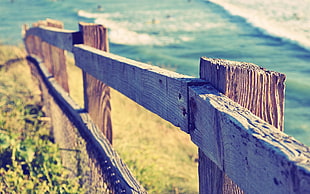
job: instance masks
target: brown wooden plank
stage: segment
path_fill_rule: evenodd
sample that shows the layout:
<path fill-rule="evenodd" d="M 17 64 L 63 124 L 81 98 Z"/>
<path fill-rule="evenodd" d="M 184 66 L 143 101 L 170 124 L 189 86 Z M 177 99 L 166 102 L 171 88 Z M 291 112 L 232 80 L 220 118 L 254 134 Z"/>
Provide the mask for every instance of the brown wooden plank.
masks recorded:
<path fill-rule="evenodd" d="M 24 39 L 28 53 L 36 55 L 45 61 L 46 66 L 49 71 L 66 91 L 69 92 L 68 79 L 67 71 L 66 66 L 66 62 L 65 51 L 62 49 L 54 46 L 45 41 L 46 37 L 42 34 L 32 34 L 27 32 L 30 31 L 34 28 L 30 28 L 30 29 L 26 31 L 26 35 Z M 48 20 L 36 22 L 32 25 L 37 27 L 35 28 L 49 26 L 55 28 L 63 28 L 63 23 L 55 20 L 47 19 Z M 48 41 L 51 42 L 51 40 Z"/>
<path fill-rule="evenodd" d="M 54 46 L 52 45 L 50 45 L 50 63 L 51 63 L 53 67 L 52 69 L 53 69 L 52 73 L 55 78 L 60 85 L 62 86 L 65 91 L 69 93 L 68 77 L 66 63 L 66 57 L 65 50 L 62 49 Z M 52 27 L 62 29 L 64 28 L 64 26 L 63 22 L 55 20 L 50 19 L 46 19 L 46 22 L 48 27 Z"/>
<path fill-rule="evenodd" d="M 46 23 L 46 26 L 51 27 L 57 28 L 60 29 L 64 29 L 64 25 L 62 21 L 55 20 L 53 19 L 47 18 L 46 21 L 47 25 Z"/>
<path fill-rule="evenodd" d="M 50 45 L 51 56 L 53 67 L 53 74 L 58 83 L 63 87 L 65 91 L 69 92 L 68 76 L 66 64 L 66 56 L 65 51 L 57 47 Z"/>
<path fill-rule="evenodd" d="M 84 71 L 83 72 L 84 94 L 84 106 L 86 110 L 87 110 L 94 121 L 98 126 L 110 142 L 112 145 L 113 134 L 112 127 L 111 114 L 110 93 L 110 89 L 107 85 L 100 81 L 95 78 Z M 106 28 L 102 25 L 83 23 L 78 24 L 83 35 L 83 40 L 84 44 L 100 50 L 108 52 L 109 50 L 108 37 L 108 33 Z M 89 65 L 93 65 L 89 60 Z"/>
<path fill-rule="evenodd" d="M 309 148 L 303 145 L 294 139 L 286 135 L 258 118 L 246 110 L 220 94 L 209 85 L 202 86 L 190 87 L 188 97 L 187 88 L 197 79 L 192 79 L 186 76 L 182 76 L 156 67 L 130 60 L 81 45 L 78 45 L 74 50 L 77 59 L 81 58 L 77 65 L 85 69 L 98 79 L 104 80 L 123 92 L 127 95 L 143 104 L 144 103 L 167 118 L 166 104 L 173 113 L 171 106 L 178 112 L 180 108 L 183 110 L 183 116 L 189 114 L 186 108 L 188 104 L 186 99 L 190 98 L 191 118 L 190 132 L 193 140 L 201 149 L 207 155 L 239 185 L 249 193 L 308 193 L 310 186 L 309 175 L 310 169 Z M 170 119 L 176 123 L 180 117 Z M 151 95 L 151 100 L 147 104 L 147 97 Z M 91 61 L 94 66 L 85 66 Z M 207 130 L 205 126 L 213 126 Z M 153 96 L 158 95 L 159 100 Z M 84 125 L 84 120 L 79 124 Z M 170 103 L 165 103 L 170 100 Z"/>
<path fill-rule="evenodd" d="M 237 184 L 247 193 L 310 193 L 310 148 L 306 146 L 262 120 L 240 105 L 234 102 L 216 90 L 210 85 L 204 86 L 194 86 L 190 87 L 189 93 L 191 101 L 192 118 L 194 126 L 191 131 L 191 136 L 192 140 L 203 152 L 209 158 Z"/>
<path fill-rule="evenodd" d="M 186 132 L 188 132 L 188 85 L 204 82 L 202 80 L 185 75 L 180 74 L 147 64 L 139 62 L 105 52 L 83 45 L 75 45 L 74 52 L 76 65 L 97 79 L 105 83 L 111 87 L 119 91 L 142 106 L 160 116 Z M 92 61 L 92 65 L 88 65 L 90 61 Z"/>
<path fill-rule="evenodd" d="M 225 181 L 221 178 L 218 178 L 223 176 L 223 172 L 220 170 L 214 170 L 214 168 L 218 168 L 215 163 L 210 160 L 209 158 L 204 155 L 203 151 L 199 148 L 198 151 L 199 160 L 198 161 L 199 183 L 199 191 L 200 193 L 213 194 L 211 193 L 217 194 L 221 194 L 222 192 L 223 181 Z M 210 177 L 214 177 L 211 180 Z M 213 180 L 217 179 L 217 181 Z"/>
<path fill-rule="evenodd" d="M 33 27 L 26 31 L 25 36 L 26 40 L 28 36 L 35 36 L 39 37 L 44 41 L 52 45 L 68 51 L 72 51 L 73 45 L 82 43 L 82 40 L 81 33 L 76 31 L 60 29 L 59 28 L 43 26 L 42 25 L 38 27 Z"/>
<path fill-rule="evenodd" d="M 42 58 L 42 54 L 41 53 L 42 47 L 41 49 L 42 43 L 41 38 L 40 38 L 36 36 L 30 35 L 26 37 L 25 37 L 24 41 L 26 50 L 28 54 L 32 54 L 38 56 L 38 57 Z"/>
<path fill-rule="evenodd" d="M 248 63 L 238 62 L 220 59 L 214 59 L 203 57 L 200 63 L 200 77 L 209 82 L 226 96 L 248 109 L 253 113 L 282 131 L 283 130 L 284 116 L 284 87 L 285 75 L 275 72 L 268 71 L 252 63 Z M 205 173 L 205 168 L 209 168 L 211 161 L 200 151 L 198 156 L 205 159 L 200 162 L 209 161 L 206 163 L 200 163 L 199 168 L 200 176 L 206 176 L 211 181 L 219 181 L 222 185 L 222 193 L 243 193 L 241 189 L 236 185 L 215 165 L 212 166 L 213 170 L 218 172 Z M 203 189 L 204 182 L 201 182 L 201 189 L 203 194 L 204 187 Z M 218 177 L 214 177 L 213 174 L 218 174 Z M 210 168 L 207 172 L 213 171 Z"/>
<path fill-rule="evenodd" d="M 284 97 L 285 87 L 284 83 L 286 78 L 285 75 L 274 71 L 269 71 L 252 63 L 237 62 L 221 59 L 213 59 L 205 57 L 201 59 L 200 68 L 201 78 L 211 83 L 218 90 L 231 99 L 249 110 L 256 115 L 280 130 L 283 131 L 284 127 Z"/>
<path fill-rule="evenodd" d="M 36 36 L 30 35 L 24 38 L 24 42 L 26 50 L 28 54 L 29 55 L 38 56 L 39 58 L 43 58 L 42 49 L 42 43 L 41 38 L 40 38 Z M 44 95 L 47 91 L 43 84 L 42 80 L 39 75 L 39 73 L 37 69 L 32 63 L 28 61 L 28 64 L 30 68 L 32 76 L 32 79 L 37 82 L 38 82 L 38 85 L 41 92 L 41 100 L 44 106 L 43 106 L 46 116 L 50 117 L 49 109 L 49 99 Z"/>
<path fill-rule="evenodd" d="M 68 79 L 66 64 L 66 62 L 65 51 L 62 49 L 54 46 L 44 41 L 42 41 L 41 52 L 43 56 L 42 57 L 46 66 L 51 74 L 53 75 L 58 82 L 65 90 L 65 91 L 69 92 Z M 41 21 L 33 25 L 40 26 L 47 26 L 57 28 L 63 28 L 63 23 L 59 21 L 48 19 L 45 21 Z"/>
<path fill-rule="evenodd" d="M 43 49 L 39 52 L 41 52 L 42 60 L 44 61 L 47 68 L 50 73 L 53 74 L 54 70 L 53 69 L 52 59 L 51 52 L 51 46 L 47 43 L 43 41 L 41 43 L 41 49 Z"/>
<path fill-rule="evenodd" d="M 84 112 L 82 108 L 74 102 L 67 92 L 61 87 L 49 72 L 46 68 L 44 64 L 39 60 L 33 56 L 28 56 L 27 58 L 29 62 L 33 64 L 37 69 L 37 75 L 39 75 L 43 83 L 48 90 L 49 94 L 53 97 L 55 101 L 70 120 L 77 128 L 84 139 L 86 139 L 88 144 L 95 150 L 96 156 L 102 159 L 96 161 L 100 164 L 102 173 L 106 174 L 107 173 L 111 176 L 110 185 L 111 183 L 116 193 L 147 193 L 144 189 L 135 179 L 128 168 L 122 161 L 109 142 L 101 132 L 88 113 Z M 108 171 L 110 172 L 106 172 L 108 167 Z"/>

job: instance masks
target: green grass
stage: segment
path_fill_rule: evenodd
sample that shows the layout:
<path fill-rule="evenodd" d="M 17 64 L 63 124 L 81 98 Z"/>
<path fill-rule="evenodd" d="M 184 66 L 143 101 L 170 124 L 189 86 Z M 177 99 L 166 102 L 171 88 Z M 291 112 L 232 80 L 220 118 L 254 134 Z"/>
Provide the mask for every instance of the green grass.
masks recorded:
<path fill-rule="evenodd" d="M 115 90 L 111 90 L 112 115 L 113 131 L 113 145 L 116 150 L 140 183 L 146 188 L 149 193 L 198 193 L 197 158 L 197 148 L 190 140 L 189 136 L 167 122 L 133 102 Z M 20 79 L 23 72 L 27 69 L 25 64 L 18 65 L 14 64 L 8 70 L 8 72 L 2 71 L 0 80 L 0 89 L 2 84 L 10 80 L 10 88 L 13 95 L 20 95 L 21 99 L 25 98 L 28 94 L 30 100 L 34 100 L 38 98 L 38 91 L 33 89 L 34 87 L 31 82 L 26 84 L 26 81 L 17 84 L 25 84 L 22 88 L 27 88 L 27 95 L 23 94 L 19 91 L 13 89 L 16 83 L 13 79 Z M 71 64 L 75 63 L 72 58 L 68 59 L 70 95 L 81 105 L 83 104 L 82 91 L 82 72 Z M 9 59 L 19 58 L 19 54 L 23 55 L 22 50 L 12 46 L 13 50 L 8 50 L 9 46 L 5 46 L 4 49 L 0 47 L 0 64 L 4 64 Z M 5 61 L 1 61 L 3 57 L 1 52 L 6 52 L 7 57 Z M 29 75 L 24 75 L 26 80 L 31 80 Z M 9 77 L 2 76 L 4 74 L 15 74 Z M 8 121 L 9 125 L 14 125 L 13 121 Z M 32 101 L 25 104 L 32 104 L 35 102 Z"/>
<path fill-rule="evenodd" d="M 197 157 L 197 148 L 191 142 L 189 136 L 158 116 L 150 112 L 113 90 L 112 91 L 112 117 L 114 137 L 114 146 L 129 167 L 137 178 L 150 193 L 198 193 L 197 167 L 196 159 Z"/>
<path fill-rule="evenodd" d="M 62 166 L 57 145 L 52 142 L 53 138 L 51 137 L 48 122 L 44 121 L 44 114 L 41 110 L 39 90 L 31 78 L 29 69 L 24 58 L 25 54 L 22 48 L 0 45 L 0 159 L 0 193 L 82 193 L 83 189 L 78 185 L 78 179 L 68 179 L 68 171 Z"/>

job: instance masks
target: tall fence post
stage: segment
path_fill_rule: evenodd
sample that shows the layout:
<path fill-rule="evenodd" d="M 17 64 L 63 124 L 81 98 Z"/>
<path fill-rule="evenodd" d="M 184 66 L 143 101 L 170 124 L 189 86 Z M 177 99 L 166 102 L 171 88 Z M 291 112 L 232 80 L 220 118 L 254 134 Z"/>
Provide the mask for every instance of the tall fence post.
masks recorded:
<path fill-rule="evenodd" d="M 214 87 L 234 101 L 246 108 L 259 117 L 276 127 L 283 132 L 284 114 L 284 92 L 285 88 L 284 83 L 285 79 L 285 75 L 280 73 L 268 71 L 254 64 L 237 62 L 219 59 L 201 58 L 200 65 L 200 78 L 201 78 L 211 83 Z M 245 193 L 222 171 L 199 149 L 199 189 L 201 194 L 210 193 L 218 194 L 221 193 Z"/>
<path fill-rule="evenodd" d="M 110 89 L 108 86 L 87 73 L 83 71 L 84 93 L 84 106 L 92 118 L 95 124 L 100 128 L 112 145 L 112 125 L 110 111 L 111 113 L 110 96 Z M 85 23 L 81 22 L 79 25 L 80 30 L 83 34 L 83 44 L 108 52 L 109 50 L 107 29 L 103 25 Z"/>

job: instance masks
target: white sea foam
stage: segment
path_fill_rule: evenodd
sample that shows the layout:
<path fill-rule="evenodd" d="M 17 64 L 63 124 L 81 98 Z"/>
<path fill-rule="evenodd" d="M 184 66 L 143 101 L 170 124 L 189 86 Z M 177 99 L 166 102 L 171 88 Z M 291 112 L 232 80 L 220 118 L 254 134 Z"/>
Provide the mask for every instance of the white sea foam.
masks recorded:
<path fill-rule="evenodd" d="M 309 1 L 299 0 L 292 1 L 292 0 L 224 0 L 209 0 L 212 2 L 220 5 L 232 14 L 235 15 L 240 16 L 246 19 L 246 21 L 254 26 L 260 28 L 264 32 L 269 34 L 273 36 L 279 37 L 296 43 L 306 48 L 306 49 L 310 49 L 310 14 L 306 14 L 310 11 L 310 5 Z"/>
<path fill-rule="evenodd" d="M 109 36 L 110 41 L 117 44 L 134 45 L 166 45 L 171 44 L 177 42 L 177 40 L 173 38 L 170 38 L 166 36 L 157 36 L 142 32 L 139 32 L 139 25 L 141 29 L 146 28 L 148 24 L 156 25 L 156 21 L 145 22 L 143 23 L 137 23 L 133 24 L 125 20 L 120 21 L 109 19 L 114 18 L 122 17 L 121 13 L 115 13 L 111 14 L 105 13 L 92 13 L 81 10 L 79 10 L 78 13 L 79 16 L 87 18 L 94 18 L 95 23 L 103 25 L 110 29 Z M 132 28 L 133 30 L 129 29 Z"/>
<path fill-rule="evenodd" d="M 206 25 L 203 21 L 207 14 L 198 10 L 194 14 L 177 10 L 139 10 L 123 12 L 114 12 L 110 14 L 106 13 L 92 13 L 80 10 L 78 14 L 83 17 L 92 18 L 97 22 L 105 25 L 110 28 L 111 33 L 110 37 L 112 42 L 121 44 L 140 45 L 165 45 L 173 43 L 189 41 L 193 38 L 188 39 L 183 36 L 178 37 L 177 33 L 172 36 L 168 33 L 178 32 L 184 32 L 193 33 L 210 29 L 215 23 L 211 25 Z M 223 7 L 232 14 L 245 18 L 248 23 L 260 29 L 264 33 L 290 41 L 300 45 L 310 50 L 310 14 L 307 14 L 310 9 L 310 0 L 250 0 L 208 0 Z M 215 25 L 221 25 L 220 22 Z"/>
<path fill-rule="evenodd" d="M 78 15 L 81 17 L 90 18 L 94 19 L 95 23 L 102 24 L 109 28 L 110 41 L 117 44 L 136 45 L 154 45 L 163 46 L 172 44 L 192 41 L 196 39 L 194 33 L 204 32 L 211 29 L 225 27 L 225 23 L 206 23 L 206 18 L 210 18 L 209 13 L 203 12 L 198 10 L 194 16 L 191 12 L 175 9 L 177 10 L 146 10 L 104 13 L 93 13 L 82 10 L 78 11 Z"/>

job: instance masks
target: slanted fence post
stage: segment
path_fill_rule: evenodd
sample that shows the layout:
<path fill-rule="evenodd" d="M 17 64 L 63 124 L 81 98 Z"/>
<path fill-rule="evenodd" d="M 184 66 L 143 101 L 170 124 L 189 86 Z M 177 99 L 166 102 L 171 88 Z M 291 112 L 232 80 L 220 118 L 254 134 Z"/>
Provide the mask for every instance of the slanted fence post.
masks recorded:
<path fill-rule="evenodd" d="M 284 92 L 285 88 L 284 83 L 285 79 L 285 75 L 280 73 L 268 71 L 253 64 L 237 62 L 219 59 L 201 58 L 200 65 L 200 78 L 201 78 L 211 83 L 214 87 L 234 101 L 246 108 L 259 117 L 276 127 L 283 132 L 284 114 Z M 225 173 L 218 168 L 216 164 L 211 161 L 199 148 L 199 189 L 201 194 L 210 193 L 218 194 L 221 193 L 243 193 L 242 189 L 237 186 Z"/>
<path fill-rule="evenodd" d="M 105 84 L 95 78 L 87 73 L 83 71 L 84 93 L 84 106 L 86 110 L 90 115 L 94 122 L 99 128 L 107 138 L 112 145 L 112 127 L 111 116 L 110 111 L 111 113 L 110 96 L 110 88 Z M 83 34 L 83 44 L 108 52 L 109 51 L 108 36 L 107 30 L 103 25 L 85 23 L 81 22 L 79 25 L 80 30 Z"/>

